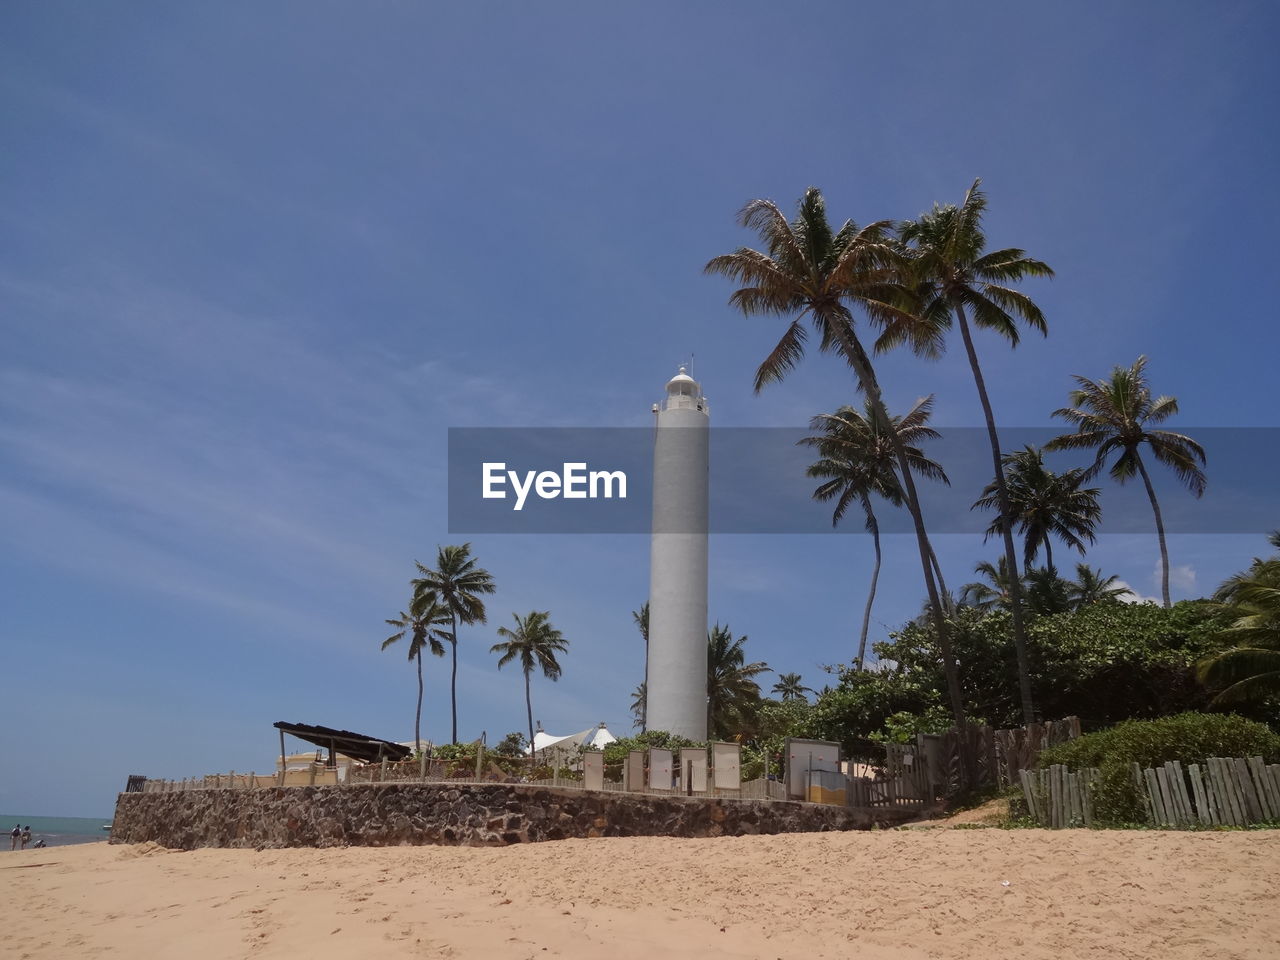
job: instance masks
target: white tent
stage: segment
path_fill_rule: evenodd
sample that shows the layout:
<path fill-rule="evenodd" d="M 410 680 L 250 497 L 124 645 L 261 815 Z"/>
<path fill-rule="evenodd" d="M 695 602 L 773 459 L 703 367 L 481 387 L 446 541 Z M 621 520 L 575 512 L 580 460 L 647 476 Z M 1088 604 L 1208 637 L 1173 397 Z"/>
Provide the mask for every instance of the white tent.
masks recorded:
<path fill-rule="evenodd" d="M 556 736 L 540 730 L 535 732 L 533 749 L 540 753 L 551 749 L 561 752 L 570 752 L 582 747 L 601 749 L 609 743 L 615 742 L 617 738 L 610 733 L 603 722 L 596 726 L 567 736 Z"/>

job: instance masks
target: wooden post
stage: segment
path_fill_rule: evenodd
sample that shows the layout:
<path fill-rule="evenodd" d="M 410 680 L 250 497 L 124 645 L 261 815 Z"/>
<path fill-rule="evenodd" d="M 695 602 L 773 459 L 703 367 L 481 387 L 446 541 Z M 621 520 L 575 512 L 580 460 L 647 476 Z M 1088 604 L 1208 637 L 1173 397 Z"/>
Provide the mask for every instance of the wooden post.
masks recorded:
<path fill-rule="evenodd" d="M 386 782 L 387 760 L 385 756 L 384 756 L 380 760 L 379 775 L 379 782 Z"/>
<path fill-rule="evenodd" d="M 1244 825 L 1238 822 L 1234 798 L 1228 784 L 1224 780 L 1220 763 L 1217 758 L 1208 758 L 1206 762 L 1210 778 L 1221 807 L 1223 825 Z"/>
<path fill-rule="evenodd" d="M 1233 813 L 1236 825 L 1243 826 L 1248 824 L 1246 804 L 1235 779 L 1230 761 L 1222 758 L 1215 758 L 1215 763 L 1218 768 L 1220 777 L 1223 781 L 1233 807 Z"/>
<path fill-rule="evenodd" d="M 1264 812 L 1259 797 L 1249 774 L 1247 762 L 1240 758 L 1234 758 L 1228 761 L 1245 801 L 1246 810 L 1252 822 L 1257 822 L 1264 819 Z"/>
<path fill-rule="evenodd" d="M 279 785 L 283 786 L 285 782 L 285 776 L 287 769 L 287 762 L 285 748 L 285 737 L 284 730 L 280 729 L 279 733 L 281 757 L 281 765 L 279 777 Z"/>
<path fill-rule="evenodd" d="M 1253 777 L 1259 798 L 1262 805 L 1265 818 L 1269 820 L 1280 818 L 1280 798 L 1276 797 L 1274 787 L 1266 773 L 1261 757 L 1248 758 L 1246 762 Z"/>

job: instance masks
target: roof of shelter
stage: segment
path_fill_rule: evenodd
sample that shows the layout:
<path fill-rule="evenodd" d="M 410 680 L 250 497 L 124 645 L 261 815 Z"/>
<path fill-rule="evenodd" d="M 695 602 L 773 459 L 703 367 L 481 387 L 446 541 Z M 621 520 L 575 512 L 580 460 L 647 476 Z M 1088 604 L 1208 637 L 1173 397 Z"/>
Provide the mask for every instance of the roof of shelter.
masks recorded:
<path fill-rule="evenodd" d="M 279 721 L 272 725 L 285 733 L 324 748 L 332 747 L 335 752 L 365 762 L 374 762 L 384 758 L 393 761 L 408 759 L 412 754 L 412 750 L 397 743 L 344 730 L 322 726 Z"/>

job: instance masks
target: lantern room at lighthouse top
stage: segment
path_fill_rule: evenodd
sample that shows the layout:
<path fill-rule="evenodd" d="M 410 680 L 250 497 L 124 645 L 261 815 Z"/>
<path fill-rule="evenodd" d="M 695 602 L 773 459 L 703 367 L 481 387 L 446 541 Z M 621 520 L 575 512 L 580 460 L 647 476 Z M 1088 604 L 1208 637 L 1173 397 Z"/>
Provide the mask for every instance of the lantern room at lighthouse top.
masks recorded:
<path fill-rule="evenodd" d="M 687 372 L 687 368 L 682 365 L 676 375 L 666 384 L 666 395 L 663 405 L 663 410 L 684 409 L 695 409 L 705 413 L 709 412 L 706 398 L 702 394 L 699 384 Z"/>

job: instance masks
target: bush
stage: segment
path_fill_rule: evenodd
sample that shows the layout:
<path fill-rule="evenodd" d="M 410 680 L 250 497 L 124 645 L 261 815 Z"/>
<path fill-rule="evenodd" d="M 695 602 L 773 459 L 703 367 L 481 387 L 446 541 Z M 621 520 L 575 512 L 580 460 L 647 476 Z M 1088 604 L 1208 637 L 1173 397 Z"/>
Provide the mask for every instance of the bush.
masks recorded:
<path fill-rule="evenodd" d="M 509 733 L 492 748 L 492 752 L 503 757 L 522 758 L 526 756 L 525 751 L 528 741 L 523 733 L 517 731 Z"/>
<path fill-rule="evenodd" d="M 1268 762 L 1280 762 L 1280 736 L 1265 725 L 1234 715 L 1190 712 L 1153 720 L 1132 720 L 1045 750 L 1038 759 L 1039 767 L 1061 764 L 1073 770 L 1094 767 L 1101 771 L 1094 795 L 1095 816 L 1102 823 L 1140 822 L 1145 819 L 1144 806 L 1132 777 L 1131 764 L 1135 762 L 1144 769 L 1177 759 L 1184 764 L 1201 763 L 1211 757 L 1244 757 L 1261 756 Z"/>
<path fill-rule="evenodd" d="M 674 753 L 685 747 L 705 746 L 677 735 L 657 730 L 650 730 L 633 737 L 624 737 L 604 746 L 605 779 L 619 783 L 622 779 L 622 768 L 628 754 L 633 750 L 645 750 L 649 748 L 670 749 Z"/>
<path fill-rule="evenodd" d="M 921 714 L 915 714 L 908 711 L 900 711 L 887 717 L 882 730 L 871 733 L 867 739 L 877 743 L 911 744 L 916 742 L 918 734 L 940 734 L 946 732 L 953 724 L 950 711 L 941 706 L 932 706 Z"/>

